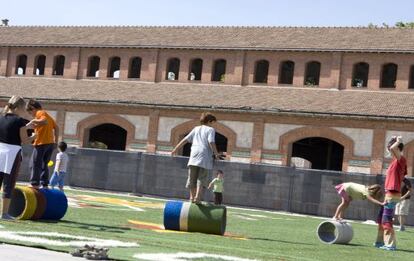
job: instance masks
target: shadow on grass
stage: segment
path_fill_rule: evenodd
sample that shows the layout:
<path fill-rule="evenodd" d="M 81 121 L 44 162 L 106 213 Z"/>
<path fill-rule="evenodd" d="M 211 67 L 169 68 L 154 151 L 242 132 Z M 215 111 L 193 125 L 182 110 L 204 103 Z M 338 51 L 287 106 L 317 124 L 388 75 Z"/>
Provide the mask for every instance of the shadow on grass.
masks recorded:
<path fill-rule="evenodd" d="M 305 245 L 314 245 L 316 244 L 306 243 L 296 242 L 283 240 L 279 240 L 266 238 L 248 237 L 248 239 L 253 240 L 265 241 L 274 242 L 285 243 L 290 244 L 294 244 L 298 245 L 296 244 Z"/>
<path fill-rule="evenodd" d="M 414 253 L 414 250 L 400 249 L 397 248 L 397 252 L 413 253 Z"/>
<path fill-rule="evenodd" d="M 64 220 L 59 221 L 62 225 L 63 226 L 69 227 L 73 227 L 95 231 L 101 231 L 115 233 L 125 233 L 125 231 L 128 231 L 132 229 L 126 227 L 122 227 L 110 226 L 93 224 L 80 222 Z"/>

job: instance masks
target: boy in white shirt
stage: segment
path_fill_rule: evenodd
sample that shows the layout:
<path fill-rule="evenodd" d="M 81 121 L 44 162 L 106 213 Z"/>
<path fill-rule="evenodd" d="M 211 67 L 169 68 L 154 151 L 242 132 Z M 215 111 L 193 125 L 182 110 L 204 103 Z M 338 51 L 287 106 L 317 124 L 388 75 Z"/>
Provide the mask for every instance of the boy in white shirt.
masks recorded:
<path fill-rule="evenodd" d="M 59 142 L 58 147 L 59 152 L 56 156 L 56 162 L 54 172 L 51 178 L 50 183 L 50 184 L 53 190 L 57 184 L 59 189 L 63 192 L 64 180 L 64 179 L 67 169 L 69 158 L 66 152 L 65 152 L 67 148 L 67 144 L 64 142 Z"/>

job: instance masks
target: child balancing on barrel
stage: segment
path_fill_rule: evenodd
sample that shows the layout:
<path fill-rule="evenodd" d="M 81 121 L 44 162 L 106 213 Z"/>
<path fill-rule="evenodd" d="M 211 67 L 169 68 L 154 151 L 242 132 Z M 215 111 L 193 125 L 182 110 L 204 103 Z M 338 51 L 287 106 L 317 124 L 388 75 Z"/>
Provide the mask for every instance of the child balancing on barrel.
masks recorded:
<path fill-rule="evenodd" d="M 204 188 L 208 187 L 208 179 L 209 173 L 213 168 L 213 163 L 214 159 L 220 159 L 215 142 L 215 130 L 213 127 L 217 120 L 213 114 L 207 112 L 201 114 L 200 121 L 201 125 L 194 128 L 192 130 L 189 134 L 180 141 L 172 151 L 172 155 L 175 155 L 178 150 L 187 142 L 192 143 L 190 156 L 188 164 L 189 169 L 186 187 L 190 190 L 190 201 L 196 203 L 200 203 Z"/>

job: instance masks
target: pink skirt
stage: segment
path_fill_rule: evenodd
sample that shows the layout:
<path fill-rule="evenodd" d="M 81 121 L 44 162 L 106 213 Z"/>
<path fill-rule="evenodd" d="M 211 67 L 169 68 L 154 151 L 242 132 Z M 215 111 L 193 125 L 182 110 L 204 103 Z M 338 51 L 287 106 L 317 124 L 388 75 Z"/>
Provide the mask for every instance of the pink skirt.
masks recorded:
<path fill-rule="evenodd" d="M 350 202 L 351 201 L 349 197 L 344 188 L 343 184 L 338 184 L 340 185 L 335 186 L 335 188 L 340 196 L 347 202 Z"/>

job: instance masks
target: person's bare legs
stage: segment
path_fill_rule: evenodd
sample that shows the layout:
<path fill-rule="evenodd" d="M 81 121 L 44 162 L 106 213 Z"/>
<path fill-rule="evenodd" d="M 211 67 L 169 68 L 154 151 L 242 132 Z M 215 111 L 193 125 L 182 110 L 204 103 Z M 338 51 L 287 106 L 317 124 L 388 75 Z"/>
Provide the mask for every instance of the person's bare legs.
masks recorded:
<path fill-rule="evenodd" d="M 399 215 L 398 218 L 400 226 L 400 231 L 404 231 L 405 229 L 405 225 L 404 227 L 406 216 L 404 215 Z"/>
<path fill-rule="evenodd" d="M 190 187 L 190 201 L 193 202 L 194 202 L 194 201 L 196 197 L 196 193 L 197 189 L 196 187 L 192 187 L 191 189 Z"/>
<path fill-rule="evenodd" d="M 202 185 L 198 185 L 197 188 L 195 196 L 195 200 L 193 201 L 198 202 L 202 201 L 201 200 L 201 196 L 203 192 L 203 187 Z"/>
<path fill-rule="evenodd" d="M 337 209 L 333 218 L 336 219 L 342 219 L 343 217 L 343 213 L 349 205 L 349 202 L 347 201 L 343 198 L 341 198 L 342 200 L 341 204 L 337 207 Z"/>
<path fill-rule="evenodd" d="M 3 198 L 2 201 L 2 215 L 7 214 L 8 214 L 8 212 L 10 204 L 10 199 L 6 198 Z"/>

